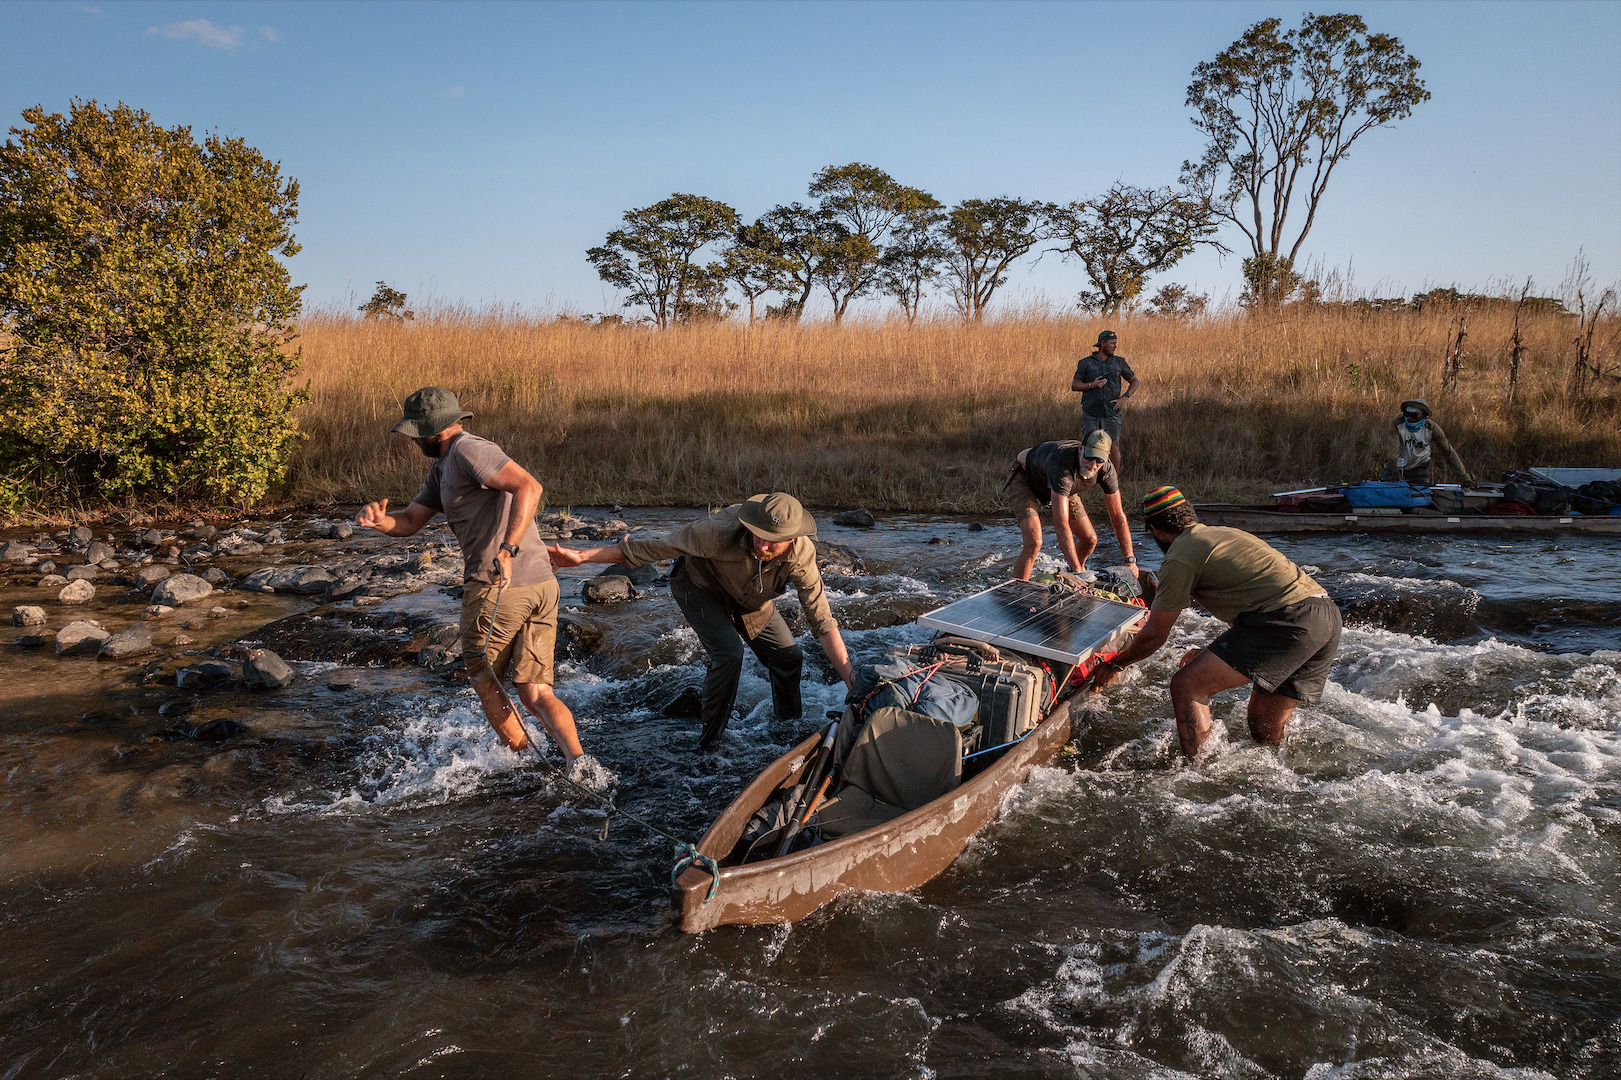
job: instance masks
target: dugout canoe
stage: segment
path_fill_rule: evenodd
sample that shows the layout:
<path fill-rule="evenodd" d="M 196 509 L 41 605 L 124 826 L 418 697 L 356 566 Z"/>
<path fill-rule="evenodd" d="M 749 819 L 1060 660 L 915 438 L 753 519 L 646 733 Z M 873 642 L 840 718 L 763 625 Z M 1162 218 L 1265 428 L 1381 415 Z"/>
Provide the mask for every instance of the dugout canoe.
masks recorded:
<path fill-rule="evenodd" d="M 979 831 L 997 816 L 1007 796 L 1025 780 L 1032 768 L 1048 763 L 1070 739 L 1079 702 L 1087 691 L 1078 691 L 1055 704 L 1041 723 L 999 759 L 946 795 L 881 825 L 785 856 L 721 869 L 716 894 L 705 903 L 713 878 L 705 869 L 687 869 L 674 884 L 672 898 L 679 928 L 693 934 L 721 925 L 783 924 L 806 917 L 842 894 L 858 891 L 903 892 L 919 887 L 945 870 Z M 791 749 L 762 771 L 717 819 L 697 845 L 700 852 L 718 861 L 730 855 L 752 815 L 781 789 L 792 785 L 812 758 L 820 732 Z"/>
<path fill-rule="evenodd" d="M 1490 515 L 1450 515 L 1436 511 L 1415 511 L 1410 513 L 1376 514 L 1358 508 L 1338 513 L 1284 513 L 1268 507 L 1225 504 L 1197 504 L 1195 508 L 1202 523 L 1239 528 L 1257 534 L 1316 532 L 1479 535 L 1490 534 L 1547 535 L 1596 535 L 1621 537 L 1621 516 L 1547 515 L 1526 516 Z"/>

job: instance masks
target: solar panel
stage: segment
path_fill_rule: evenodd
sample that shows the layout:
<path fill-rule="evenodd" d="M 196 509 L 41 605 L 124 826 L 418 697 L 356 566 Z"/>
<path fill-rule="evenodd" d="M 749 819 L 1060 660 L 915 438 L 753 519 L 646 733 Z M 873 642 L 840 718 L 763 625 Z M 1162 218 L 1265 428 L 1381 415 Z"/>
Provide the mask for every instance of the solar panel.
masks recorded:
<path fill-rule="evenodd" d="M 1050 592 L 1046 586 L 1016 579 L 919 616 L 917 624 L 1028 654 L 1077 665 L 1110 638 L 1147 614 L 1141 607 L 1070 592 Z"/>

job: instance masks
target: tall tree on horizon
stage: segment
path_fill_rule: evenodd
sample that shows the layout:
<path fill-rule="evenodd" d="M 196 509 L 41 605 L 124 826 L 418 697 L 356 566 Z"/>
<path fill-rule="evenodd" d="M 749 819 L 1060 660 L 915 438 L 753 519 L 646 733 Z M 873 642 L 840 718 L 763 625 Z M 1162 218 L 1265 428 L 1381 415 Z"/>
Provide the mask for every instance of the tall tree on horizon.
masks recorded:
<path fill-rule="evenodd" d="M 738 227 L 738 213 L 726 203 L 696 195 L 677 193 L 646 208 L 629 210 L 623 216 L 625 227 L 609 232 L 604 245 L 588 249 L 587 256 L 604 280 L 628 293 L 624 306 L 646 305 L 660 328 L 713 310 L 726 281 L 721 263 L 701 264 L 694 262 L 700 249 L 732 235 Z"/>
<path fill-rule="evenodd" d="M 939 277 L 949 252 L 940 232 L 945 215 L 938 207 L 924 207 L 906 215 L 901 222 L 892 227 L 890 244 L 884 249 L 876 289 L 900 302 L 909 323 L 916 322 L 925 286 Z"/>
<path fill-rule="evenodd" d="M 1009 266 L 1043 238 L 1046 222 L 1043 204 L 1006 196 L 989 199 L 966 199 L 948 211 L 941 230 L 949 251 L 944 266 L 956 307 L 966 320 L 979 321 L 996 290 L 1005 283 Z"/>
<path fill-rule="evenodd" d="M 1058 242 L 1052 250 L 1081 261 L 1092 287 L 1077 296 L 1081 307 L 1110 315 L 1137 302 L 1150 277 L 1173 267 L 1200 244 L 1210 244 L 1225 252 L 1227 248 L 1212 238 L 1219 225 L 1207 202 L 1195 193 L 1174 188 L 1146 189 L 1116 182 L 1103 195 L 1048 208 L 1050 238 Z"/>
<path fill-rule="evenodd" d="M 815 249 L 814 274 L 827 290 L 833 305 L 835 323 L 841 322 L 852 300 L 874 288 L 881 271 L 885 247 L 895 226 L 909 215 L 940 207 L 939 201 L 923 190 L 903 185 L 880 168 L 855 161 L 844 166 L 828 166 L 815 174 L 808 193 L 819 200 L 818 210 L 826 225 Z"/>
<path fill-rule="evenodd" d="M 1200 160 L 1183 162 L 1183 181 L 1204 194 L 1217 216 L 1237 226 L 1249 242 L 1251 255 L 1243 265 L 1253 304 L 1270 308 L 1285 299 L 1295 261 L 1315 219 L 1332 173 L 1362 134 L 1405 118 L 1430 95 L 1417 75 L 1420 65 L 1393 35 L 1370 33 L 1359 15 L 1305 15 L 1299 27 L 1280 35 L 1281 20 L 1272 17 L 1256 23 L 1214 59 L 1197 64 L 1185 98 L 1195 126 L 1208 140 Z M 1285 243 L 1285 223 L 1298 204 L 1305 218 L 1292 242 Z"/>

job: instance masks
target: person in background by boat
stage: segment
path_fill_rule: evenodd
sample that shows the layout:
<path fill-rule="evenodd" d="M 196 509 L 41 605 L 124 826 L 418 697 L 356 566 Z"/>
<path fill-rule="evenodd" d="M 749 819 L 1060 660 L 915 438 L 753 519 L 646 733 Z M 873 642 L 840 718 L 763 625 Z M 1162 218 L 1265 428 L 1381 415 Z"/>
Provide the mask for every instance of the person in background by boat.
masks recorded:
<path fill-rule="evenodd" d="M 543 486 L 492 442 L 465 431 L 461 423 L 474 415 L 461 409 L 455 393 L 442 387 L 425 387 L 406 398 L 403 418 L 392 430 L 408 436 L 433 463 L 418 494 L 404 510 L 390 515 L 386 499 L 367 504 L 356 517 L 357 524 L 397 538 L 416 534 L 438 513 L 445 513 L 465 559 L 460 638 L 469 678 L 488 720 L 505 746 L 520 752 L 528 746 L 527 732 L 496 681 L 504 673 L 510 674 L 521 702 L 541 723 L 566 756 L 566 775 L 574 781 L 598 787 L 605 772 L 581 747 L 571 710 L 553 694 L 553 663 L 560 589 L 534 521 Z"/>
<path fill-rule="evenodd" d="M 1113 330 L 1104 330 L 1098 337 L 1095 351 L 1080 361 L 1072 380 L 1072 391 L 1082 393 L 1082 438 L 1098 430 L 1108 433 L 1111 440 L 1111 462 L 1118 473 L 1121 467 L 1121 403 L 1140 388 L 1141 382 L 1123 356 L 1117 355 L 1118 337 Z M 1122 393 L 1122 378 L 1126 387 Z"/>
<path fill-rule="evenodd" d="M 1097 486 L 1103 493 L 1105 508 L 1125 562 L 1135 576 L 1137 569 L 1130 529 L 1122 504 L 1116 466 L 1109 459 L 1112 439 L 1107 432 L 1099 430 L 1089 434 L 1083 442 L 1067 441 L 1048 442 L 1020 451 L 1012 465 L 1004 489 L 1009 492 L 1014 513 L 1019 523 L 1023 545 L 1015 567 L 1015 578 L 1029 580 L 1042 543 L 1041 506 L 1050 504 L 1058 546 L 1071 571 L 1081 572 L 1099 540 L 1082 501 L 1082 494 Z"/>
<path fill-rule="evenodd" d="M 1319 701 L 1337 651 L 1342 629 L 1339 610 L 1323 589 L 1290 560 L 1258 538 L 1239 529 L 1201 525 L 1192 506 L 1176 488 L 1158 487 L 1143 498 L 1145 528 L 1165 555 L 1147 622 L 1118 655 L 1098 667 L 1095 686 L 1108 686 L 1122 669 L 1151 656 L 1164 644 L 1181 611 L 1195 601 L 1231 627 L 1207 646 L 1185 654 L 1169 684 L 1181 750 L 1192 759 L 1211 733 L 1210 697 L 1225 690 L 1252 683 L 1247 726 L 1258 743 L 1280 745 L 1288 722 L 1298 704 Z"/>
<path fill-rule="evenodd" d="M 622 563 L 633 568 L 668 559 L 677 560 L 670 574 L 670 592 L 695 632 L 708 658 L 701 700 L 701 749 L 711 749 L 725 731 L 737 696 L 746 642 L 768 671 L 776 717 L 793 720 L 802 716 L 801 689 L 803 652 L 773 601 L 792 584 L 796 587 L 805 618 L 833 667 L 848 687 L 855 678 L 845 644 L 829 609 L 812 539 L 816 522 L 793 496 L 783 493 L 757 495 L 657 538 L 625 538 L 616 546 L 575 550 L 553 546 L 547 548 L 556 565 L 577 566 L 585 562 Z"/>
<path fill-rule="evenodd" d="M 1393 450 L 1392 463 L 1386 466 L 1383 478 L 1390 481 L 1403 480 L 1412 486 L 1427 487 L 1432 485 L 1432 448 L 1439 448 L 1444 454 L 1459 483 L 1468 486 L 1474 482 L 1440 426 L 1433 421 L 1430 408 L 1423 399 L 1410 399 L 1401 403 L 1402 414 L 1392 421 L 1390 427 Z"/>

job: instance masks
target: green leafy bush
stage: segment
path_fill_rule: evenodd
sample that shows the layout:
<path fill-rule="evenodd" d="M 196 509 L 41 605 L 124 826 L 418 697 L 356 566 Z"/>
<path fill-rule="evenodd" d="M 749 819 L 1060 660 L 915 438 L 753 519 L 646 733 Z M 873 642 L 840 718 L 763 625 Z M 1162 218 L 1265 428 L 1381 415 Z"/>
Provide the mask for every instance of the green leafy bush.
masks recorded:
<path fill-rule="evenodd" d="M 211 135 L 199 145 L 187 127 L 161 128 L 143 110 L 74 100 L 68 117 L 31 107 L 0 152 L 0 449 L 13 493 L 47 501 L 119 499 L 146 492 L 173 499 L 256 500 L 282 475 L 296 428 L 294 412 L 308 394 L 287 386 L 301 359 L 291 345 L 302 292 L 279 260 L 300 250 L 292 235 L 299 185 L 242 140 Z"/>

